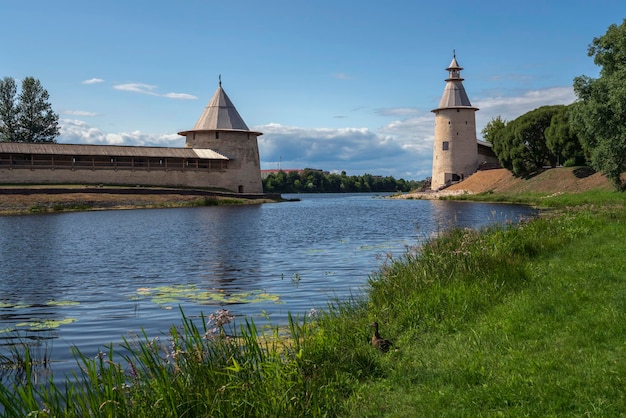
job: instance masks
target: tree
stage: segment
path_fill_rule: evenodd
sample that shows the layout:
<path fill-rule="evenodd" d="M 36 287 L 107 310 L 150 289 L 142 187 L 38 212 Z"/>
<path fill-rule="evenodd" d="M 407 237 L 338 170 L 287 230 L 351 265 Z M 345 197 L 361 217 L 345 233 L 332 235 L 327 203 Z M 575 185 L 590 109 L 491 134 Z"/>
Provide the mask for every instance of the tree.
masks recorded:
<path fill-rule="evenodd" d="M 484 140 L 491 143 L 497 142 L 496 138 L 499 132 L 505 128 L 507 123 L 506 121 L 502 119 L 500 115 L 487 123 L 481 132 Z"/>
<path fill-rule="evenodd" d="M 550 151 L 558 157 L 558 162 L 565 166 L 585 165 L 586 161 L 583 149 L 581 143 L 575 130 L 570 122 L 570 106 L 562 106 L 552 118 L 550 125 L 545 131 L 546 143 Z"/>
<path fill-rule="evenodd" d="M 15 100 L 17 94 L 17 90 L 15 80 L 9 77 L 6 77 L 0 81 L 0 142 L 17 142 L 18 126 L 18 109 Z"/>
<path fill-rule="evenodd" d="M 555 154 L 551 152 L 546 143 L 545 131 L 550 125 L 552 116 L 557 113 L 559 106 L 543 106 L 527 113 L 510 122 L 506 123 L 499 117 L 489 122 L 483 130 L 483 136 L 493 144 L 492 148 L 503 167 L 508 168 L 516 177 L 527 177 L 541 171 L 544 165 L 556 166 L 557 158 Z"/>
<path fill-rule="evenodd" d="M 626 184 L 621 177 L 626 170 L 626 18 L 621 25 L 610 25 L 605 35 L 594 39 L 588 50 L 588 56 L 594 56 L 594 63 L 601 67 L 599 78 L 594 79 L 584 75 L 574 78 L 574 90 L 578 98 L 572 107 L 570 119 L 575 128 L 580 134 L 582 145 L 589 157 L 591 166 L 595 169 L 604 173 L 617 190 L 626 190 Z"/>
<path fill-rule="evenodd" d="M 282 171 L 270 174 L 262 180 L 265 192 L 286 193 L 317 192 L 333 193 L 338 192 L 346 193 L 351 192 L 388 192 L 401 191 L 406 192 L 420 187 L 422 183 L 413 180 L 409 181 L 402 179 L 397 180 L 390 176 L 384 177 L 367 174 L 360 176 L 347 176 L 344 170 L 340 175 L 307 168 L 300 172 L 292 171 L 287 175 Z"/>
<path fill-rule="evenodd" d="M 22 142 L 31 142 L 54 143 L 59 133 L 58 122 L 58 115 L 52 111 L 48 92 L 44 89 L 39 81 L 31 77 L 26 77 L 22 83 L 22 88 L 18 103 L 19 117 L 19 123 L 21 130 L 20 138 Z"/>
<path fill-rule="evenodd" d="M 49 99 L 49 94 L 42 86 L 40 82 L 32 77 L 26 77 L 22 82 L 21 91 L 16 100 L 15 80 L 7 77 L 0 82 L 0 139 L 4 142 L 25 142 L 54 143 L 59 133 L 58 116 L 52 109 Z"/>

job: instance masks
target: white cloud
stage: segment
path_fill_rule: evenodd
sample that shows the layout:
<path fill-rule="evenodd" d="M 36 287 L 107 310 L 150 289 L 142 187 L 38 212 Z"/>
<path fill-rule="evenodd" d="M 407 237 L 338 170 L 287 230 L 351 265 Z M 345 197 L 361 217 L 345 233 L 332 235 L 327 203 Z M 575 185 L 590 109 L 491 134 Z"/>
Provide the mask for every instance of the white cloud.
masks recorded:
<path fill-rule="evenodd" d="M 95 84 L 101 83 L 105 81 L 104 79 L 96 78 L 92 78 L 87 80 L 82 81 L 82 84 L 88 84 L 86 85 Z"/>
<path fill-rule="evenodd" d="M 106 133 L 79 120 L 63 119 L 59 120 L 60 130 L 60 134 L 58 142 L 63 143 L 79 144 L 114 145 L 156 146 L 176 147 L 180 147 L 184 146 L 184 137 L 174 134 L 146 134 L 139 131 L 116 133 Z"/>
<path fill-rule="evenodd" d="M 478 136 L 484 126 L 491 120 L 498 116 L 507 121 L 511 121 L 524 114 L 541 106 L 561 104 L 569 105 L 576 100 L 576 96 L 571 86 L 564 87 L 555 87 L 539 90 L 531 90 L 523 92 L 519 95 L 511 97 L 497 96 L 477 99 L 472 103 L 480 109 L 476 115 Z"/>
<path fill-rule="evenodd" d="M 174 99 L 190 100 L 194 100 L 198 97 L 193 95 L 182 93 L 168 93 L 163 95 L 163 97 Z"/>
<path fill-rule="evenodd" d="M 172 99 L 183 100 L 194 100 L 198 98 L 193 95 L 182 93 L 171 93 L 161 94 L 156 92 L 157 86 L 141 83 L 128 83 L 124 84 L 113 85 L 114 90 L 133 92 L 147 95 L 163 97 Z"/>
<path fill-rule="evenodd" d="M 159 95 L 154 92 L 157 86 L 147 84 L 139 83 L 129 83 L 125 84 L 114 85 L 113 88 L 116 90 L 132 92 L 143 94 L 152 95 Z"/>
<path fill-rule="evenodd" d="M 317 168 L 334 172 L 345 171 L 349 174 L 358 174 L 391 175 L 395 177 L 412 178 L 419 176 L 417 168 L 413 162 L 419 155 L 415 148 L 408 147 L 403 142 L 406 138 L 399 140 L 383 131 L 374 132 L 367 128 L 301 128 L 273 123 L 267 125 L 253 128 L 264 133 L 259 139 L 259 148 L 264 168 L 275 168 L 280 164 L 284 168 Z"/>

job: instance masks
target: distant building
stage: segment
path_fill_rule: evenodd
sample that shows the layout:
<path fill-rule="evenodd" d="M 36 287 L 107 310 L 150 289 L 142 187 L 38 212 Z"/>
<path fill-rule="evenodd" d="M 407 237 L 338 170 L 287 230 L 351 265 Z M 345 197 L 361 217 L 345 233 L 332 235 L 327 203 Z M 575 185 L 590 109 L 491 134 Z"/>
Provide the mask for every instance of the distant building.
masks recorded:
<path fill-rule="evenodd" d="M 263 193 L 257 137 L 262 133 L 250 131 L 223 89 L 220 82 L 219 87 L 193 129 L 178 133 L 186 138 L 186 148 L 98 145 L 26 143 L 0 143 L 0 184 L 106 184 L 181 187 L 196 187 L 218 189 L 239 193 Z"/>
<path fill-rule="evenodd" d="M 497 160 L 491 149 L 491 144 L 486 142 L 477 140 L 475 114 L 479 109 L 472 106 L 462 82 L 461 73 L 462 68 L 458 63 L 455 55 L 447 69 L 449 76 L 446 80 L 446 85 L 438 107 L 432 111 L 435 115 L 435 128 L 431 185 L 431 190 L 438 190 L 454 182 L 462 180 L 477 171 L 480 164 L 487 162 L 497 164 Z"/>

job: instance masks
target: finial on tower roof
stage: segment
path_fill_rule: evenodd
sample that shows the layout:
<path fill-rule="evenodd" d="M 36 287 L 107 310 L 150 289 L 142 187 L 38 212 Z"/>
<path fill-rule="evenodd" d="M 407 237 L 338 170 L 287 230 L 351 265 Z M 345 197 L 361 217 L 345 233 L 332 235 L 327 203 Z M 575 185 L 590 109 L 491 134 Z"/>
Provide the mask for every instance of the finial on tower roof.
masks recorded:
<path fill-rule="evenodd" d="M 221 74 L 219 74 L 219 87 L 221 87 L 222 83 L 221 78 Z"/>
<path fill-rule="evenodd" d="M 454 48 L 453 51 L 453 58 L 456 58 L 456 53 Z"/>

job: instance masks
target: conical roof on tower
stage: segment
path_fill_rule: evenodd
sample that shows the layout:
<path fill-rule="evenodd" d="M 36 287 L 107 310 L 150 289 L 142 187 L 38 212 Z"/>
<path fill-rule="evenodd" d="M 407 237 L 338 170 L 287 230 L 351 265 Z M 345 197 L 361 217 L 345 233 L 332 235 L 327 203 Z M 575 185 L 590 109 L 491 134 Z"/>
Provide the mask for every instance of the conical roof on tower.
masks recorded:
<path fill-rule="evenodd" d="M 219 85 L 214 95 L 205 108 L 203 112 L 193 128 L 193 129 L 178 133 L 183 136 L 186 132 L 202 131 L 250 131 L 248 127 L 240 115 L 232 102 L 222 87 L 222 83 L 220 79 Z"/>
<path fill-rule="evenodd" d="M 458 63 L 456 59 L 456 55 L 454 54 L 452 61 L 446 70 L 449 71 L 449 76 L 446 80 L 446 84 L 443 95 L 437 108 L 433 110 L 433 112 L 441 109 L 452 108 L 469 108 L 477 110 L 477 108 L 473 107 L 465 90 L 462 81 L 464 80 L 460 75 L 461 70 L 463 69 Z"/>

